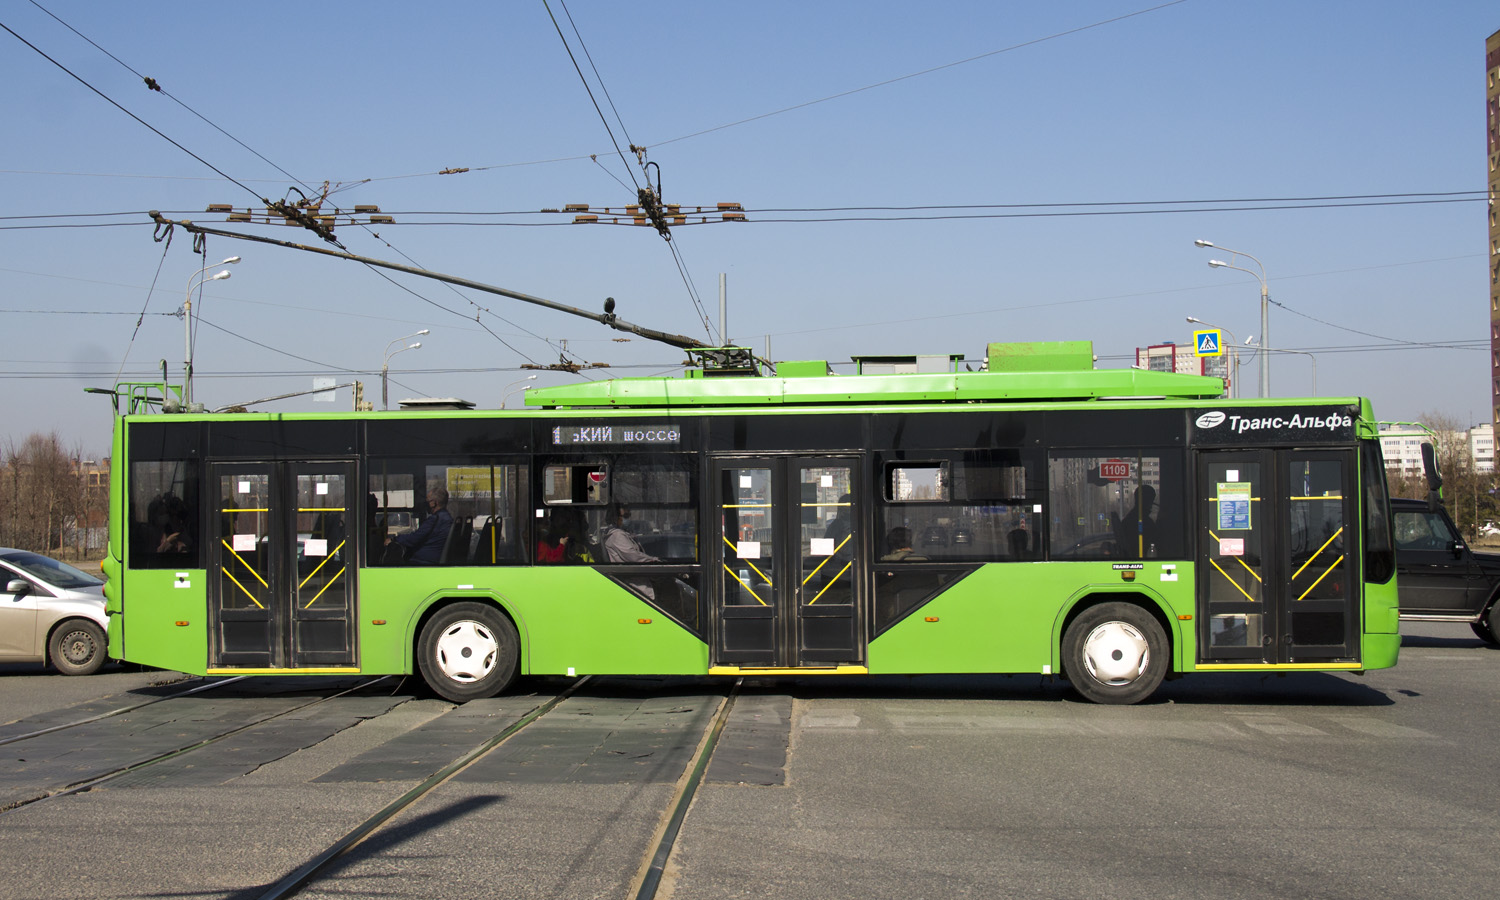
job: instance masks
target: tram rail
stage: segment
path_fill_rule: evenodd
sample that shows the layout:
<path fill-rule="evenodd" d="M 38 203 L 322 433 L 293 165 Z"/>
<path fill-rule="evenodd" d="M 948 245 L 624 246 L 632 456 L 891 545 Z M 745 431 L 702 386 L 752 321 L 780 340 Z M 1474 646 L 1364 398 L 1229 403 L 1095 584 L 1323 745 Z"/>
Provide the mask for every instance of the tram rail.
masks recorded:
<path fill-rule="evenodd" d="M 258 896 L 258 900 L 288 900 L 313 883 L 338 860 L 392 821 L 398 815 L 414 806 L 467 769 L 543 718 L 571 697 L 591 679 L 587 675 L 452 762 L 439 769 L 423 781 L 372 815 Z M 704 732 L 663 814 L 664 819 L 642 859 L 640 869 L 627 896 L 640 900 L 651 900 L 655 895 L 667 862 L 698 787 L 702 781 L 742 684 L 738 680 L 727 696 L 722 699 L 711 726 Z"/>
<path fill-rule="evenodd" d="M 59 798 L 87 791 L 121 777 L 216 743 L 272 721 L 386 681 L 397 676 L 384 675 L 368 679 L 342 691 L 313 699 L 259 718 L 255 720 L 124 766 L 54 789 L 49 789 L 42 795 L 14 802 L 0 810 L 0 817 Z M 87 719 L 16 737 L 12 740 L 33 738 L 121 714 L 130 710 L 122 709 Z M 195 689 L 137 705 L 129 709 L 137 709 L 162 700 L 184 697 L 226 683 L 219 682 L 212 685 L 202 685 Z"/>
<path fill-rule="evenodd" d="M 55 733 L 131 712 L 165 701 L 193 695 L 244 680 L 252 676 L 235 676 L 229 678 L 217 679 L 196 686 L 188 690 L 153 698 L 134 704 L 97 714 L 72 722 L 52 726 L 23 734 L 0 738 L 0 746 L 7 745 Z"/>

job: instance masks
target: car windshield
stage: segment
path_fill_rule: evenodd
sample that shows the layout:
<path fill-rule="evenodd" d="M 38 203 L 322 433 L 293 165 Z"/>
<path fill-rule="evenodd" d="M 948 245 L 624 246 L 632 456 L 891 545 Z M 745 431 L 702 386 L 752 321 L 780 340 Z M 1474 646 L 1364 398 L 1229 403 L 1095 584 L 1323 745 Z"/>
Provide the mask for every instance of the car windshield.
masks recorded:
<path fill-rule="evenodd" d="M 7 554 L 4 558 L 8 563 L 29 575 L 51 586 L 66 589 L 78 589 L 102 585 L 103 581 L 73 567 L 41 555 L 23 551 Z"/>

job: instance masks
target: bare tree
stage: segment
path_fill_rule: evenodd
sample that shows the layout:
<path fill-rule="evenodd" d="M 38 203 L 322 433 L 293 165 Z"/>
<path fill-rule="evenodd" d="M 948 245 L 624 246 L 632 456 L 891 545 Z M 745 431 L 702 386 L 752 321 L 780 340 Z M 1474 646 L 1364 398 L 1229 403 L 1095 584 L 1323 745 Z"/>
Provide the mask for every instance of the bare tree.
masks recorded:
<path fill-rule="evenodd" d="M 50 554 L 61 549 L 65 526 L 78 520 L 84 511 L 85 478 L 78 465 L 81 454 L 64 447 L 55 431 L 49 434 L 33 433 L 18 447 L 12 439 L 7 439 L 5 446 L 3 476 L 0 480 L 0 493 L 4 498 L 0 511 L 0 532 L 10 546 Z"/>

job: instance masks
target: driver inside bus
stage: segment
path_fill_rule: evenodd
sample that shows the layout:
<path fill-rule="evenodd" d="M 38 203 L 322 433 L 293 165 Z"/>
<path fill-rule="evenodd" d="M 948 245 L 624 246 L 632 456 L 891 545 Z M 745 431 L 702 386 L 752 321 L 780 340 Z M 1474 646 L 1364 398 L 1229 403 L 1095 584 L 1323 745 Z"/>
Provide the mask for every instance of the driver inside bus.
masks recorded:
<path fill-rule="evenodd" d="M 386 539 L 386 545 L 397 544 L 404 550 L 407 562 L 420 565 L 436 565 L 440 563 L 445 543 L 453 524 L 453 517 L 447 510 L 449 496 L 446 489 L 439 487 L 429 493 L 427 499 L 429 514 L 413 532 Z"/>

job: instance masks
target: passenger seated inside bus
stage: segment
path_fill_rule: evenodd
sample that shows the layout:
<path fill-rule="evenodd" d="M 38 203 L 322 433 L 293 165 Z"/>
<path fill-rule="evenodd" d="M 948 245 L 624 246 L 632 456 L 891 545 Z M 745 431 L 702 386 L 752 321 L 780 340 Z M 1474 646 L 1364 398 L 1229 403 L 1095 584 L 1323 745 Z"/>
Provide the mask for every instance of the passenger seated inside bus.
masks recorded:
<path fill-rule="evenodd" d="M 563 508 L 550 509 L 546 527 L 538 537 L 535 560 L 536 564 L 585 564 L 595 562 L 594 555 L 590 548 L 581 514 L 578 510 Z"/>
<path fill-rule="evenodd" d="M 898 526 L 891 529 L 886 538 L 886 553 L 881 557 L 882 561 L 924 561 L 925 557 L 916 555 L 911 545 L 912 539 L 911 530 L 904 526 Z"/>

